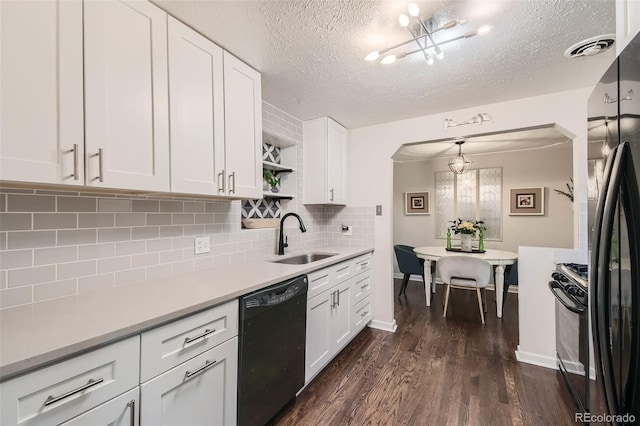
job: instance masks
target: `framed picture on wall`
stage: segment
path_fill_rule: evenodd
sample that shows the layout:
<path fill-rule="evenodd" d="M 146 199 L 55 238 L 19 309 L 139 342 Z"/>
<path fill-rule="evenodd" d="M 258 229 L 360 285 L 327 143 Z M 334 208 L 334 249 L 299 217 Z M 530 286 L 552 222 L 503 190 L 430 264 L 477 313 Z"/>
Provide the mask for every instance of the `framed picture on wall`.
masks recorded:
<path fill-rule="evenodd" d="M 407 192 L 404 194 L 405 202 L 405 215 L 426 215 L 430 214 L 430 193 L 427 191 L 421 191 L 419 192 Z"/>
<path fill-rule="evenodd" d="M 510 189 L 510 206 L 509 215 L 545 215 L 545 187 L 533 187 L 531 188 L 514 188 Z"/>

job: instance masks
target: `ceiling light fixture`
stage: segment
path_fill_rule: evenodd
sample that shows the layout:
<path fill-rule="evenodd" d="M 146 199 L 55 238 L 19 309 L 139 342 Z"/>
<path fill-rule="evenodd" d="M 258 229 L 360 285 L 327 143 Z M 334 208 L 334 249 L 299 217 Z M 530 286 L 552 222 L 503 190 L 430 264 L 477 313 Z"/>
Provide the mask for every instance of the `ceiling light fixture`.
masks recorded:
<path fill-rule="evenodd" d="M 448 164 L 449 168 L 453 173 L 458 174 L 463 174 L 468 171 L 472 163 L 471 159 L 466 155 L 461 152 L 461 146 L 466 142 L 462 140 L 454 142 L 458 147 L 458 154 L 450 159 Z"/>
<path fill-rule="evenodd" d="M 375 61 L 383 56 L 379 63 L 390 64 L 401 58 L 420 52 L 424 55 L 426 61 L 430 66 L 434 62 L 433 58 L 434 56 L 439 60 L 444 60 L 444 53 L 440 46 L 455 41 L 472 37 L 478 35 L 483 35 L 489 32 L 493 27 L 489 25 L 482 26 L 476 30 L 469 31 L 462 35 L 449 39 L 436 42 L 433 37 L 433 34 L 460 25 L 465 25 L 468 21 L 465 19 L 454 20 L 446 23 L 434 29 L 434 19 L 431 17 L 424 19 L 420 17 L 420 7 L 415 3 L 408 4 L 408 14 L 401 14 L 398 20 L 400 25 L 408 29 L 412 36 L 411 39 L 379 51 L 374 51 L 368 54 L 364 59 L 368 61 Z M 397 54 L 382 56 L 392 50 L 410 43 L 415 41 L 419 48 L 408 52 Z M 410 26 L 411 16 L 415 19 L 416 25 Z"/>
<path fill-rule="evenodd" d="M 473 124 L 482 124 L 486 122 L 490 122 L 493 123 L 493 119 L 489 114 L 485 113 L 479 113 L 468 120 L 464 122 L 457 122 L 452 119 L 446 118 L 444 119 L 443 124 L 445 130 L 451 127 L 455 127 Z"/>

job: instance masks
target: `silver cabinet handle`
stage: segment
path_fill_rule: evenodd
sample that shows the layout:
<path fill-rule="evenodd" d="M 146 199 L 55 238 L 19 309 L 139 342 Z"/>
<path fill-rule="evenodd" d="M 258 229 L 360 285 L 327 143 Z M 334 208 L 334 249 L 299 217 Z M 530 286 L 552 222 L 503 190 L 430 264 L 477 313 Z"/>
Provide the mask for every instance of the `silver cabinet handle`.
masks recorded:
<path fill-rule="evenodd" d="M 361 268 L 364 268 L 368 266 L 369 264 L 368 260 L 367 262 L 364 262 L 360 264 Z"/>
<path fill-rule="evenodd" d="M 130 426 L 135 426 L 135 400 L 131 400 L 127 405 L 130 409 Z"/>
<path fill-rule="evenodd" d="M 363 290 L 367 288 L 368 286 L 368 284 L 365 284 L 361 286 L 361 290 L 362 288 Z"/>
<path fill-rule="evenodd" d="M 366 317 L 369 313 L 369 311 L 366 311 L 361 314 L 362 317 Z"/>
<path fill-rule="evenodd" d="M 218 174 L 218 181 L 220 182 L 218 190 L 219 192 L 224 193 L 225 191 L 225 171 L 223 170 L 219 173 Z M 220 186 L 221 183 L 221 188 Z"/>
<path fill-rule="evenodd" d="M 214 365 L 217 361 L 218 360 L 210 361 L 207 360 L 203 366 L 192 372 L 186 371 L 186 375 L 185 373 L 186 378 L 190 378 L 200 373 Z"/>
<path fill-rule="evenodd" d="M 334 190 L 332 187 L 330 190 L 330 201 L 334 201 Z"/>
<path fill-rule="evenodd" d="M 205 329 L 205 331 L 201 334 L 197 336 L 192 338 L 186 337 L 184 343 L 187 344 L 191 343 L 197 340 L 204 338 L 209 335 L 217 331 L 215 330 L 217 329 Z"/>
<path fill-rule="evenodd" d="M 229 174 L 229 193 L 231 193 L 235 194 L 235 172 L 233 172 Z M 233 181 L 233 185 L 232 183 Z"/>
<path fill-rule="evenodd" d="M 340 289 L 336 290 L 337 300 L 337 305 L 340 306 L 340 290 L 338 290 Z"/>
<path fill-rule="evenodd" d="M 104 174 L 103 176 L 104 156 L 103 149 L 99 147 L 98 153 L 93 156 L 98 156 L 99 166 L 99 172 L 98 177 L 93 180 L 97 180 L 96 179 L 100 182 L 103 182 Z"/>
<path fill-rule="evenodd" d="M 335 303 L 335 291 L 331 293 L 331 308 L 334 308 L 336 306 Z"/>
<path fill-rule="evenodd" d="M 78 144 L 74 144 L 72 150 L 70 150 L 74 153 L 74 157 L 73 159 L 74 163 L 73 170 L 73 174 L 72 176 L 74 180 L 79 180 L 79 155 Z"/>
<path fill-rule="evenodd" d="M 83 391 L 99 384 L 103 382 L 103 378 L 100 378 L 96 380 L 91 379 L 85 384 L 77 388 L 58 396 L 49 395 L 43 405 L 48 406 L 55 403 L 67 398 L 73 395 Z"/>

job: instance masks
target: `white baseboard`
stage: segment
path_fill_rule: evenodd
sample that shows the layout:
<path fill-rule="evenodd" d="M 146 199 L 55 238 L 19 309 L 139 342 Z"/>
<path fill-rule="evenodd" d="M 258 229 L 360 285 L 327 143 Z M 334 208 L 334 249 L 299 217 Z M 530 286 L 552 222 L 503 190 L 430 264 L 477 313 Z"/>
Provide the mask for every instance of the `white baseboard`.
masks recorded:
<path fill-rule="evenodd" d="M 381 330 L 394 333 L 397 329 L 397 324 L 395 319 L 390 323 L 376 320 L 372 320 L 369 325 L 370 328 L 378 329 Z"/>
<path fill-rule="evenodd" d="M 519 362 L 535 365 L 551 369 L 558 369 L 557 360 L 555 356 L 553 357 L 528 352 L 524 352 L 520 350 L 520 346 L 518 344 L 518 348 L 515 352 L 516 357 Z"/>

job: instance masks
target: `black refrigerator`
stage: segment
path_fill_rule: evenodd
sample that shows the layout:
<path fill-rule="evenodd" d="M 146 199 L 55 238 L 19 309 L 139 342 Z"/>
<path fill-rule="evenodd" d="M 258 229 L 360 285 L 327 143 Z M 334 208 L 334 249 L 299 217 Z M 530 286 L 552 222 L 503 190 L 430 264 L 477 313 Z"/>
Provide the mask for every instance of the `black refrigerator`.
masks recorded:
<path fill-rule="evenodd" d="M 640 35 L 624 49 L 595 88 L 588 105 L 589 163 L 588 207 L 591 236 L 590 247 L 589 293 L 593 342 L 597 383 L 593 392 L 591 415 L 608 414 L 602 423 L 617 424 L 637 424 L 640 420 L 640 171 Z M 599 403 L 593 404 L 595 398 Z"/>

